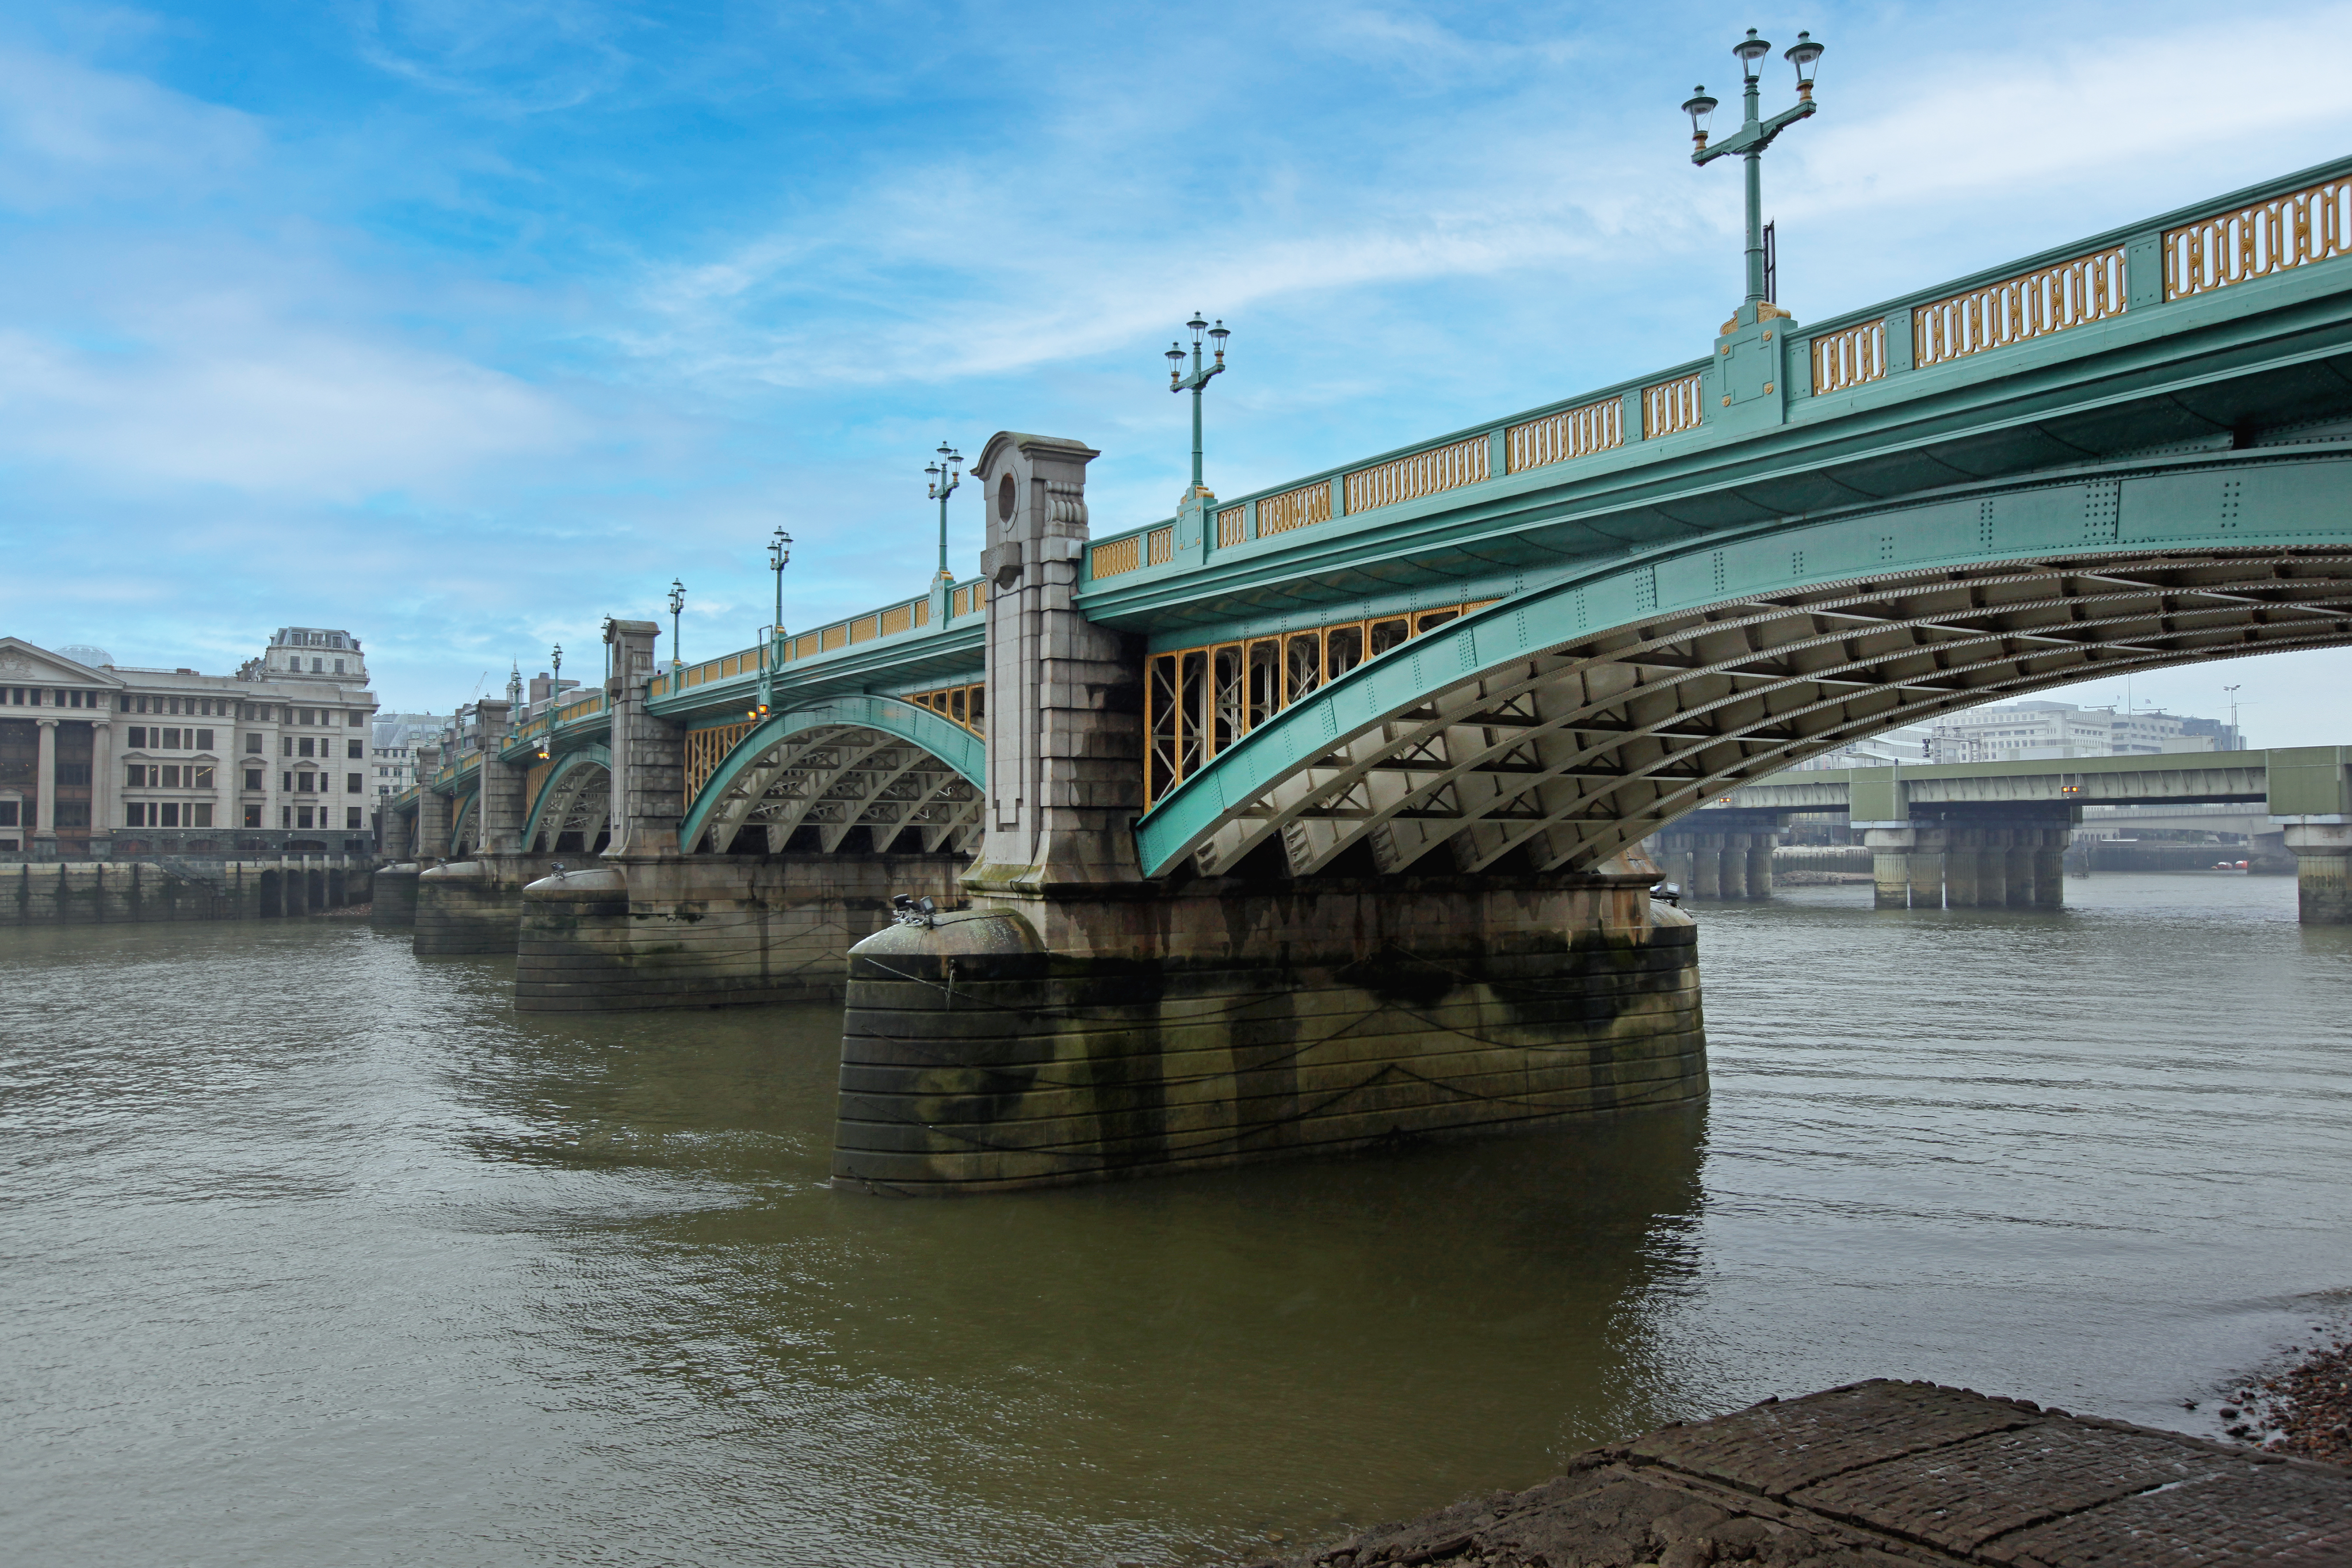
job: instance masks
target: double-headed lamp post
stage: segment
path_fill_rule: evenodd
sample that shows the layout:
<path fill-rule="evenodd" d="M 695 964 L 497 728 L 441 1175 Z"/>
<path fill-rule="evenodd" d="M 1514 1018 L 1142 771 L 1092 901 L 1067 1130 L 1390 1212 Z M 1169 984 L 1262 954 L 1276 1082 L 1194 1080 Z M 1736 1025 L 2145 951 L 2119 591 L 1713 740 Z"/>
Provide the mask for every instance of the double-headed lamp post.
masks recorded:
<path fill-rule="evenodd" d="M 775 584 L 775 605 L 774 619 L 770 629 L 772 639 L 780 639 L 783 634 L 782 624 L 782 574 L 791 557 L 792 536 L 781 526 L 777 526 L 768 548 L 771 566 Z"/>
<path fill-rule="evenodd" d="M 938 449 L 937 460 L 923 470 L 929 478 L 927 495 L 940 502 L 939 578 L 944 581 L 953 581 L 949 568 L 947 500 L 960 484 L 961 456 L 949 445 L 943 442 Z"/>
<path fill-rule="evenodd" d="M 1185 352 L 1180 343 L 1173 343 L 1165 355 L 1171 362 L 1171 393 L 1190 390 L 1192 395 L 1192 428 L 1191 494 L 1197 495 L 1203 491 L 1202 447 L 1202 393 L 1210 379 L 1224 371 L 1224 342 L 1230 334 L 1219 320 L 1213 327 L 1197 313 L 1187 324 L 1192 334 L 1190 374 L 1184 372 Z M 1203 330 L 1213 343 L 1213 362 L 1204 366 L 1202 356 Z"/>
<path fill-rule="evenodd" d="M 673 668 L 670 687 L 673 691 L 677 689 L 678 674 L 681 668 L 679 649 L 679 620 L 686 596 L 681 581 L 674 577 L 667 598 L 667 605 L 673 616 Z"/>
<path fill-rule="evenodd" d="M 1771 47 L 1752 27 L 1732 51 L 1740 63 L 1744 85 L 1744 119 L 1740 129 L 1717 145 L 1708 145 L 1708 120 L 1718 104 L 1701 86 L 1682 107 L 1692 119 L 1695 144 L 1691 161 L 1701 166 L 1721 156 L 1738 154 L 1745 160 L 1747 303 L 1752 307 L 1766 298 L 1764 237 L 1761 219 L 1760 156 L 1784 128 L 1816 112 L 1812 91 L 1817 61 L 1825 49 L 1804 31 L 1784 55 L 1795 68 L 1799 102 L 1768 120 L 1759 119 L 1758 68 Z"/>

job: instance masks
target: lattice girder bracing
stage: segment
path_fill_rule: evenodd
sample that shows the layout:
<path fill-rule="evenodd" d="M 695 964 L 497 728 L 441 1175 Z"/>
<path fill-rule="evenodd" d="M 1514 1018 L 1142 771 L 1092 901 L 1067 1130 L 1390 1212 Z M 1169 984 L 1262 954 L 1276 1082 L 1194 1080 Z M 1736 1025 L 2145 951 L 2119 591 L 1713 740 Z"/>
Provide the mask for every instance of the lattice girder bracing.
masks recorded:
<path fill-rule="evenodd" d="M 724 850 L 744 826 L 764 826 L 771 847 L 779 847 L 803 826 L 816 829 L 824 852 L 837 852 L 854 829 L 864 826 L 877 848 L 887 845 L 907 827 L 919 827 L 925 851 L 963 850 L 980 830 L 980 794 L 948 763 L 902 737 L 858 725 L 819 725 L 777 739 L 738 766 L 719 790 L 701 839 Z"/>
<path fill-rule="evenodd" d="M 1456 679 L 1320 747 L 1193 838 L 1196 866 L 1213 873 L 1275 838 L 1292 874 L 1317 872 L 1360 841 L 1381 870 L 1403 869 L 1445 844 L 1445 870 L 1484 870 L 1516 850 L 1543 868 L 1592 867 L 1727 789 L 1842 743 L 1980 703 L 2094 677 L 2238 655 L 2352 643 L 2352 549 L 2217 552 L 2119 552 L 2093 557 L 1894 574 L 1805 591 L 1741 597 L 1599 631 Z"/>

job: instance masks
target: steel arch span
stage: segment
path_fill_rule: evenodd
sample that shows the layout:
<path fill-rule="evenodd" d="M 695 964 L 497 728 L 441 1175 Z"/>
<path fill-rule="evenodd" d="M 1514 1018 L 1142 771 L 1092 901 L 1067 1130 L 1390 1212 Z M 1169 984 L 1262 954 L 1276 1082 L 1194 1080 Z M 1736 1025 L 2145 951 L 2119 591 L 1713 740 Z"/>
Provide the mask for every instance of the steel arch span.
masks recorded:
<path fill-rule="evenodd" d="M 478 787 L 458 796 L 453 807 L 451 828 L 448 842 L 448 855 L 453 859 L 464 859 L 479 847 Z"/>
<path fill-rule="evenodd" d="M 835 853 L 856 828 L 866 828 L 877 849 L 914 828 L 925 852 L 966 851 L 980 833 L 986 749 L 978 736 L 928 709 L 883 696 L 850 696 L 773 716 L 743 736 L 724 758 L 695 798 L 682 824 L 679 842 L 688 849 L 724 852 L 745 827 L 762 826 L 770 847 L 780 848 L 802 828 L 814 829 L 821 851 Z"/>
<path fill-rule="evenodd" d="M 553 763 L 532 804 L 520 840 L 527 849 L 535 850 L 544 832 L 551 852 L 565 832 L 580 832 L 583 847 L 593 846 L 598 836 L 609 830 L 611 752 L 604 744 L 593 744 L 562 753 Z"/>
<path fill-rule="evenodd" d="M 2285 447 L 2092 464 L 2033 480 L 1964 485 L 1906 501 L 1773 521 L 1576 573 L 1477 610 L 1357 667 L 1234 741 L 1157 802 L 1137 828 L 1146 873 L 1165 876 L 1187 862 L 1212 875 L 1273 844 L 1294 876 L 1319 871 L 1360 844 L 1380 870 L 1401 871 L 1444 847 L 1447 870 L 1478 871 L 1506 859 L 1541 868 L 1590 868 L 1731 787 L 1846 742 L 1995 700 L 2101 676 L 2267 652 L 2352 644 L 2352 437 Z"/>

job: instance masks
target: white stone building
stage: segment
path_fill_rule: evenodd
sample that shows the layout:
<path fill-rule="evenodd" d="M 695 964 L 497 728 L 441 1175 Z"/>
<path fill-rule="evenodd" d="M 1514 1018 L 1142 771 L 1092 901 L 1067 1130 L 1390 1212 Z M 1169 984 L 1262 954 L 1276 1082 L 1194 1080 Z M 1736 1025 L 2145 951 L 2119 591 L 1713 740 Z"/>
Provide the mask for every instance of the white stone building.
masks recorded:
<path fill-rule="evenodd" d="M 2035 700 L 1976 709 L 1936 722 L 1932 742 L 1933 760 L 1941 763 L 1965 763 L 2199 752 L 2233 748 L 2237 740 L 2225 724 L 2159 712 L 2120 712 L 2111 708 L 2086 708 L 2061 701 Z"/>
<path fill-rule="evenodd" d="M 373 843 L 368 753 L 374 703 L 359 641 L 343 630 L 286 626 L 233 677 L 84 662 L 12 637 L 0 637 L 0 859 L 80 859 L 161 854 L 227 857 L 289 853 L 370 853 Z"/>

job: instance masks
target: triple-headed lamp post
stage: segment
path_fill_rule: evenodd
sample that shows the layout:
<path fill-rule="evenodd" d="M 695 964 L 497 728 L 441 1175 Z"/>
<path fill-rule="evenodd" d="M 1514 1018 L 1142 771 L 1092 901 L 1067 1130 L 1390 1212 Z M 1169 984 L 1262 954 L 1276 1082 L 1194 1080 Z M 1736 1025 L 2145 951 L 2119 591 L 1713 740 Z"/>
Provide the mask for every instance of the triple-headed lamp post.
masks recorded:
<path fill-rule="evenodd" d="M 775 529 L 768 549 L 772 572 L 774 577 L 774 619 L 770 628 L 771 639 L 781 639 L 783 634 L 782 624 L 782 574 L 791 557 L 792 536 L 780 525 Z"/>
<path fill-rule="evenodd" d="M 1202 393 L 1210 379 L 1224 371 L 1224 342 L 1230 334 L 1219 320 L 1213 327 L 1197 313 L 1187 324 L 1192 334 L 1190 374 L 1184 372 L 1185 351 L 1177 342 L 1165 353 L 1171 365 L 1171 393 L 1190 390 L 1192 395 L 1192 428 L 1191 494 L 1199 494 L 1203 490 L 1202 446 Z M 1213 363 L 1203 365 L 1202 333 L 1213 342 Z"/>
<path fill-rule="evenodd" d="M 924 469 L 929 479 L 927 495 L 940 502 L 940 527 L 938 578 L 943 581 L 953 581 L 949 566 L 947 500 L 960 484 L 961 455 L 943 441 L 938 450 L 937 460 Z"/>
<path fill-rule="evenodd" d="M 1766 300 L 1765 245 L 1761 216 L 1760 155 L 1784 128 L 1816 112 L 1812 96 L 1815 70 L 1824 47 L 1801 31 L 1797 43 L 1783 53 L 1795 68 L 1799 102 L 1768 120 L 1759 119 L 1758 65 L 1771 47 L 1752 27 L 1732 51 L 1740 63 L 1744 84 L 1744 119 L 1740 129 L 1717 145 L 1708 145 L 1708 120 L 1718 104 L 1701 86 L 1682 107 L 1691 117 L 1695 142 L 1692 162 L 1701 165 L 1725 155 L 1738 154 L 1745 160 L 1747 303 L 1751 306 Z"/>
<path fill-rule="evenodd" d="M 679 620 L 686 596 L 680 579 L 674 578 L 667 598 L 667 605 L 673 616 L 673 667 L 669 687 L 672 691 L 677 690 L 681 667 L 679 646 Z"/>

